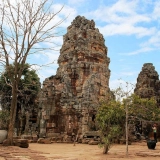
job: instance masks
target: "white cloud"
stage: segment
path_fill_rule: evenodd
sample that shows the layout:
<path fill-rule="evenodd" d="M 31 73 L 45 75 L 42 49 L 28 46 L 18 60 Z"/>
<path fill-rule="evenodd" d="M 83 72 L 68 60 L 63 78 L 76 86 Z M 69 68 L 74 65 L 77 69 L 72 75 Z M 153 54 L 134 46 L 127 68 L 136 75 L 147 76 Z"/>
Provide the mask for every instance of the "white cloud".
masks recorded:
<path fill-rule="evenodd" d="M 74 9 L 76 8 L 73 8 L 67 5 L 61 4 L 59 3 L 60 4 L 55 4 L 52 6 L 52 10 L 53 8 L 54 12 L 58 12 L 62 7 L 64 5 L 64 6 L 60 13 L 58 14 L 57 15 L 57 19 L 65 20 L 63 22 L 63 24 L 62 22 L 60 26 L 63 28 L 64 26 L 65 30 L 70 24 L 71 26 L 71 21 L 74 21 L 72 20 L 76 17 L 77 13 L 78 12 Z"/>
<path fill-rule="evenodd" d="M 141 48 L 132 52 L 126 53 L 119 53 L 122 55 L 127 55 L 128 56 L 135 55 L 148 52 L 155 50 L 154 48 L 148 47 L 144 47 L 142 48 Z"/>
<path fill-rule="evenodd" d="M 31 67 L 31 69 L 38 71 L 40 70 L 40 66 L 36 64 L 32 64 Z"/>
<path fill-rule="evenodd" d="M 151 13 L 147 12 L 139 13 L 140 7 L 139 5 L 140 1 L 138 0 L 131 1 L 125 0 L 120 0 L 110 6 L 101 6 L 96 10 L 89 13 L 87 14 L 90 16 L 94 17 L 94 19 L 100 22 L 103 22 L 103 25 L 99 25 L 98 27 L 104 35 L 108 36 L 117 35 L 117 34 L 122 35 L 135 35 L 138 37 L 149 36 L 154 34 L 156 30 L 156 27 L 147 27 L 146 25 L 150 23 L 152 21 L 152 17 Z M 144 23 L 143 24 L 143 25 L 140 24 Z"/>
<path fill-rule="evenodd" d="M 160 19 L 160 3 L 159 1 L 143 0 L 136 0 L 132 1 L 126 0 L 118 0 L 114 3 L 110 4 L 101 6 L 94 11 L 91 12 L 87 14 L 89 16 L 94 18 L 101 33 L 105 36 L 121 35 L 125 36 L 129 36 L 133 35 L 140 39 L 140 38 L 145 37 L 144 41 L 139 43 L 139 49 L 134 49 L 136 50 L 129 53 L 123 53 L 123 55 L 137 55 L 143 53 L 150 52 L 155 50 L 160 49 L 160 41 L 159 26 L 158 21 L 160 22 L 159 17 Z"/>
<path fill-rule="evenodd" d="M 42 84 L 45 79 L 46 78 L 51 77 L 49 76 L 55 75 L 58 67 L 58 64 L 56 63 L 51 63 L 53 64 L 41 66 L 37 64 L 33 65 L 31 65 L 31 68 L 35 70 L 36 70 L 36 72 L 38 75 L 40 79 L 40 80 Z"/>
<path fill-rule="evenodd" d="M 155 7 L 153 11 L 152 18 L 156 20 L 158 20 L 160 17 L 160 1 L 156 1 L 155 3 Z"/>
<path fill-rule="evenodd" d="M 126 91 L 130 94 L 134 92 L 135 84 L 135 82 L 134 81 L 130 82 L 128 82 L 122 79 L 117 79 L 115 80 L 110 80 L 110 84 L 109 85 L 111 90 L 115 90 L 120 87 L 122 88 L 125 93 Z"/>
<path fill-rule="evenodd" d="M 120 75 L 127 76 L 131 76 L 135 75 L 136 72 L 121 72 Z"/>
<path fill-rule="evenodd" d="M 50 52 L 46 53 L 46 54 L 48 58 L 48 63 L 53 62 L 55 62 L 56 63 L 58 59 L 59 55 L 59 52 Z"/>
<path fill-rule="evenodd" d="M 89 13 L 91 15 L 95 17 L 95 19 L 108 23 L 120 24 L 122 23 L 135 24 L 139 22 L 148 22 L 152 19 L 147 15 L 149 14 L 138 14 L 137 11 L 138 6 L 138 1 L 136 0 L 132 1 L 124 0 L 119 0 L 119 1 L 111 6 L 101 6 L 96 10 Z"/>
<path fill-rule="evenodd" d="M 146 42 L 144 42 L 139 46 L 144 47 L 150 46 L 155 47 L 160 47 L 160 31 L 157 31 L 156 34 L 155 34 L 149 38 Z"/>
<path fill-rule="evenodd" d="M 121 35 L 131 35 L 135 34 L 138 38 L 140 37 L 154 35 L 152 34 L 156 32 L 156 28 L 153 27 L 148 29 L 149 28 L 140 27 L 136 27 L 132 25 L 127 23 L 122 23 L 124 24 L 109 24 L 103 27 L 99 26 L 98 27 L 101 33 L 105 36 Z"/>
<path fill-rule="evenodd" d="M 42 66 L 45 65 L 55 62 L 53 63 L 57 63 L 58 58 L 60 53 L 58 52 L 60 51 L 52 51 L 54 50 L 47 52 L 43 51 L 39 53 L 33 55 L 30 59 L 34 60 L 33 59 L 33 58 L 38 60 L 37 64 L 41 64 Z"/>
<path fill-rule="evenodd" d="M 82 3 L 86 1 L 87 0 L 68 0 L 69 5 L 80 5 Z"/>
<path fill-rule="evenodd" d="M 42 70 L 38 70 L 38 76 L 40 77 L 41 83 L 47 78 L 51 76 L 56 74 L 57 69 L 58 65 L 57 64 L 53 64 L 49 66 L 41 69 Z"/>
<path fill-rule="evenodd" d="M 133 77 L 139 73 L 136 71 L 131 70 L 133 69 L 129 69 L 129 71 L 126 70 L 128 70 L 128 66 L 127 69 L 122 69 L 126 71 L 121 71 L 115 72 L 111 75 L 115 77 L 118 79 L 122 77 L 124 77 L 128 79 L 132 78 Z M 121 66 L 121 68 L 124 68 L 124 66 Z"/>
<path fill-rule="evenodd" d="M 136 5 L 136 1 L 131 1 L 131 2 L 123 0 L 119 0 L 119 1 L 111 6 L 101 6 L 96 10 L 91 12 L 90 15 L 92 15 L 96 19 L 109 23 L 121 23 L 125 18 L 130 17 L 130 15 L 134 14 L 134 10 L 132 9 L 134 9 Z"/>

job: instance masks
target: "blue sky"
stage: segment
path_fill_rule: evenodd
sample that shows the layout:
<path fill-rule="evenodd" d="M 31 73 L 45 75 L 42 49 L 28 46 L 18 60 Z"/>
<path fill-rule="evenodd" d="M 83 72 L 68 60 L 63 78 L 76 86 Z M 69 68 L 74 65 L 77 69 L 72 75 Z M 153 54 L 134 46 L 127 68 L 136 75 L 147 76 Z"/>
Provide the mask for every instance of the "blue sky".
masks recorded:
<path fill-rule="evenodd" d="M 153 63 L 155 69 L 160 76 L 160 23 L 160 0 L 54 0 L 53 10 L 58 11 L 61 6 L 64 5 L 63 10 L 57 15 L 57 19 L 61 19 L 67 16 L 69 17 L 59 26 L 60 34 L 62 35 L 66 33 L 66 29 L 77 15 L 85 16 L 89 20 L 94 19 L 96 26 L 103 35 L 105 40 L 105 44 L 108 48 L 108 56 L 111 61 L 109 67 L 111 71 L 110 82 L 110 88 L 112 89 L 116 87 L 119 83 L 118 79 L 122 79 L 122 82 L 125 81 L 135 84 L 138 76 L 141 70 L 144 63 Z M 50 62 L 55 61 L 55 63 L 51 66 L 42 69 L 37 73 L 41 76 L 41 81 L 50 76 L 56 74 L 56 70 L 58 66 L 56 63 L 56 61 L 59 55 L 59 49 L 63 42 L 62 41 L 63 37 L 61 36 L 54 39 L 59 46 L 56 51 L 46 53 L 48 58 L 41 57 L 42 61 Z"/>

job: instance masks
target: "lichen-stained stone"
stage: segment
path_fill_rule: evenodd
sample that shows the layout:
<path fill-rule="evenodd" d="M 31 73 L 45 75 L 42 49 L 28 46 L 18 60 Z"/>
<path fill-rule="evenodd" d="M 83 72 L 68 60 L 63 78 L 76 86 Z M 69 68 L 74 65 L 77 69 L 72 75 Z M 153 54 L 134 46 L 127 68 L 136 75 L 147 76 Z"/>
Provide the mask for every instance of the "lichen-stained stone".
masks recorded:
<path fill-rule="evenodd" d="M 70 136 L 75 135 L 84 135 L 85 132 L 89 131 L 96 130 L 95 117 L 97 106 L 99 101 L 108 97 L 110 92 L 109 85 L 110 72 L 109 67 L 110 60 L 107 56 L 107 48 L 103 36 L 95 26 L 95 22 L 92 20 L 87 20 L 85 17 L 77 16 L 70 25 L 67 29 L 67 33 L 63 37 L 63 44 L 60 50 L 60 55 L 58 61 L 59 66 L 55 75 L 45 79 L 43 83 L 43 87 L 42 91 L 43 107 L 42 111 L 46 111 L 46 113 L 51 117 L 47 121 L 47 123 L 55 123 L 54 127 L 47 127 L 45 132 L 61 133 L 66 134 Z M 93 124 L 91 128 L 89 124 Z"/>
<path fill-rule="evenodd" d="M 135 93 L 141 97 L 142 98 L 148 98 L 155 97 L 157 99 L 157 103 L 160 108 L 160 83 L 159 76 L 152 63 L 145 63 L 142 68 L 142 70 L 139 74 L 137 80 L 136 87 L 134 91 L 134 93 Z"/>

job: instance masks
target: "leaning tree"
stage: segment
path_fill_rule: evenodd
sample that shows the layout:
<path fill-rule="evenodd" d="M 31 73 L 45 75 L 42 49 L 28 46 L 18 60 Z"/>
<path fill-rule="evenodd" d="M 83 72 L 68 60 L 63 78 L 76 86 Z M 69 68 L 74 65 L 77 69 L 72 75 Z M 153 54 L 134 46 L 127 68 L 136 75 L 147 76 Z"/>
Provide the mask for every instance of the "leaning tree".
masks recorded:
<path fill-rule="evenodd" d="M 14 64 L 13 76 L 8 82 L 6 79 L 5 83 L 11 87 L 11 95 L 10 118 L 8 133 L 8 141 L 12 146 L 13 142 L 13 134 L 16 114 L 17 104 L 17 96 L 19 93 L 18 87 L 25 67 L 26 62 L 33 54 L 38 53 L 44 53 L 48 49 L 52 49 L 50 43 L 55 36 L 58 31 L 55 29 L 65 20 L 57 18 L 57 14 L 61 12 L 62 8 L 55 12 L 53 8 L 53 0 L 2 0 L 0 3 L 0 61 L 1 65 L 0 68 L 6 68 L 10 67 L 10 64 Z"/>

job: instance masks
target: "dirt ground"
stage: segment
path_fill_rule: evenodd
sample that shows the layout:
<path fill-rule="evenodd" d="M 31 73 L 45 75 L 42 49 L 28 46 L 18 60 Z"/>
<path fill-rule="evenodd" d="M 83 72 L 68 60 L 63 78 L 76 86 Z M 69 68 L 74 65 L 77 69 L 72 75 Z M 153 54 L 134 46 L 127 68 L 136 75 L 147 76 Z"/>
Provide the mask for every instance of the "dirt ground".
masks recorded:
<path fill-rule="evenodd" d="M 146 142 L 142 142 L 140 143 L 134 143 L 128 147 L 128 159 L 126 156 L 126 146 L 124 145 L 116 145 L 112 146 L 108 154 L 106 155 L 102 154 L 103 150 L 104 149 L 100 148 L 96 145 L 80 144 L 76 144 L 75 146 L 72 144 L 61 144 L 55 143 L 48 145 L 31 144 L 30 147 L 30 149 L 38 151 L 42 151 L 46 153 L 51 153 L 47 156 L 50 157 L 54 157 L 58 159 L 63 159 L 86 160 L 126 160 L 130 159 L 137 160 L 159 160 L 160 158 L 160 141 L 158 144 L 157 142 L 156 148 L 157 149 L 153 150 L 148 149 Z"/>
<path fill-rule="evenodd" d="M 0 160 L 10 160 L 7 158 L 1 158 L 12 151 L 14 153 L 10 154 L 11 160 L 14 157 L 18 158 L 18 160 L 159 160 L 160 158 L 160 142 L 157 143 L 155 150 L 152 150 L 148 149 L 146 142 L 139 142 L 137 143 L 132 143 L 132 144 L 128 146 L 128 157 L 126 157 L 126 146 L 121 144 L 117 144 L 112 146 L 108 154 L 106 155 L 102 154 L 103 149 L 98 147 L 97 145 L 80 144 L 76 144 L 75 146 L 72 144 L 57 143 L 47 144 L 30 143 L 28 149 L 21 148 L 17 147 L 18 148 L 12 147 L 14 148 L 0 146 Z"/>

